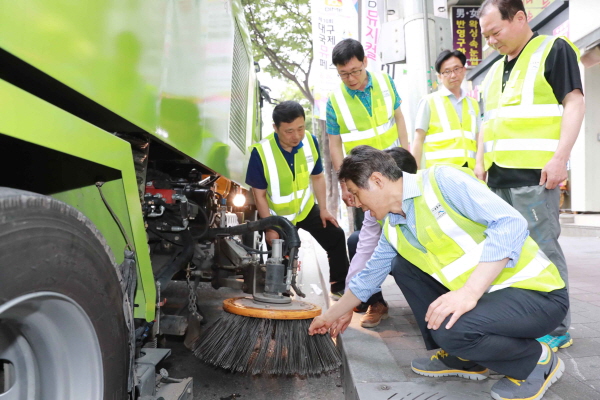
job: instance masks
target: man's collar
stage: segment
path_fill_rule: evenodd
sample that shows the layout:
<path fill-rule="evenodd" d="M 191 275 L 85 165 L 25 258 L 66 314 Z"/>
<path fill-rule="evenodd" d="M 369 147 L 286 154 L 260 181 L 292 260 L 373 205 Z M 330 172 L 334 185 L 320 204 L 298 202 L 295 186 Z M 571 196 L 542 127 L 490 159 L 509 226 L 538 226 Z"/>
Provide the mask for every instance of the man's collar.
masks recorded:
<path fill-rule="evenodd" d="M 441 96 L 445 96 L 447 97 L 452 95 L 453 96 L 455 95 L 447 88 L 446 88 L 443 84 L 439 86 L 438 92 Z M 460 97 L 457 98 L 458 101 L 462 100 L 466 95 L 466 92 L 461 86 L 460 91 Z"/>
<path fill-rule="evenodd" d="M 417 175 L 408 173 L 403 171 L 403 202 L 409 199 L 420 196 L 421 192 L 418 186 L 417 181 Z"/>
<path fill-rule="evenodd" d="M 368 89 L 373 87 L 371 74 L 367 71 L 367 76 L 368 78 L 367 83 L 364 89 L 365 90 L 361 90 L 357 89 L 356 90 L 348 88 L 346 85 L 344 85 L 348 93 L 353 97 L 354 97 L 360 92 L 366 92 Z"/>
<path fill-rule="evenodd" d="M 297 153 L 299 149 L 303 147 L 303 141 L 299 141 L 301 142 L 296 146 L 292 148 L 291 152 L 288 152 L 284 149 L 282 147 L 279 140 L 278 135 L 275 131 L 273 134 L 274 134 L 275 140 L 277 144 L 281 151 L 284 151 L 293 155 Z"/>
<path fill-rule="evenodd" d="M 417 183 L 417 175 L 403 172 L 403 190 L 402 209 L 405 213 L 407 209 L 407 201 L 422 195 Z M 392 213 L 388 213 L 389 222 L 392 227 L 398 224 L 406 224 L 407 222 L 406 218 L 399 214 Z"/>

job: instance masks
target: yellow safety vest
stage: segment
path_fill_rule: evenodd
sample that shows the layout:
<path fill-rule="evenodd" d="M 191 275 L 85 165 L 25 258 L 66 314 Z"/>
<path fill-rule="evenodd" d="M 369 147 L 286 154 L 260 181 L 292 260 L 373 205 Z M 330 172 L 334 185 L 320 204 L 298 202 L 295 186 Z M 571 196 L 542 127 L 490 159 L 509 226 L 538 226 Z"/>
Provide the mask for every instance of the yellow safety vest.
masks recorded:
<path fill-rule="evenodd" d="M 439 163 L 449 163 L 462 166 L 467 162 L 470 169 L 474 169 L 477 146 L 476 140 L 477 134 L 477 119 L 479 115 L 479 107 L 476 100 L 470 97 L 462 98 L 462 123 L 448 96 L 436 92 L 426 96 L 431 112 L 428 130 L 424 142 L 424 151 L 427 168 Z"/>
<path fill-rule="evenodd" d="M 425 248 L 425 252 L 411 244 L 404 236 L 399 225 L 392 227 L 387 220 L 384 226 L 385 238 L 406 259 L 441 283 L 450 290 L 456 290 L 463 287 L 480 260 L 484 245 L 486 241 L 485 231 L 487 227 L 464 217 L 450 207 L 441 193 L 435 177 L 435 171 L 441 164 L 428 169 L 418 171 L 417 180 L 422 195 L 414 198 L 414 206 L 418 223 L 417 232 L 417 240 Z M 511 287 L 548 292 L 566 287 L 556 267 L 545 255 L 531 238 L 527 237 L 515 266 L 511 268 L 504 268 L 489 288 L 489 292 Z M 474 176 L 468 168 L 460 169 Z"/>
<path fill-rule="evenodd" d="M 343 82 L 333 93 L 330 98 L 332 106 L 336 114 L 337 122 L 340 127 L 340 132 L 344 150 L 347 155 L 355 147 L 359 145 L 368 145 L 381 150 L 400 146 L 394 114 L 395 95 L 388 74 L 373 72 L 371 76 L 373 88 L 371 93 L 372 109 L 372 117 L 357 96 L 351 97 Z"/>
<path fill-rule="evenodd" d="M 504 73 L 504 59 L 497 61 L 487 74 L 483 84 L 483 95 L 485 110 L 482 127 L 484 138 L 484 154 L 485 170 L 489 169 L 493 163 L 506 168 L 533 169 L 542 169 L 554 154 L 559 142 L 563 108 L 558 102 L 550 85 L 544 75 L 546 59 L 557 37 L 541 35 L 534 38 L 525 46 L 511 72 L 503 92 L 502 89 L 502 77 Z M 567 38 L 561 38 L 568 42 L 576 52 L 579 59 L 579 51 Z"/>
<path fill-rule="evenodd" d="M 294 224 L 304 220 L 314 205 L 314 197 L 310 185 L 310 176 L 318 157 L 318 153 L 312 135 L 306 131 L 303 141 L 303 145 L 294 156 L 294 176 L 281 150 L 277 144 L 274 133 L 252 146 L 257 149 L 259 153 L 268 185 L 267 190 L 267 200 L 271 214 L 285 217 Z"/>

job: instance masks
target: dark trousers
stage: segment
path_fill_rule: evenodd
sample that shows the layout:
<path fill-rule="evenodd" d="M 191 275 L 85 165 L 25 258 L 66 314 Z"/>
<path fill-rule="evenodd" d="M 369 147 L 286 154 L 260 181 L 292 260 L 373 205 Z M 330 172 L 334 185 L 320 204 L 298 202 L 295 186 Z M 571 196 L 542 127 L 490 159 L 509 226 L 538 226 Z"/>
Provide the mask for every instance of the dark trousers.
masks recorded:
<path fill-rule="evenodd" d="M 305 219 L 297 223 L 296 226 L 309 232 L 313 237 L 327 252 L 329 264 L 331 289 L 332 292 L 338 292 L 345 289 L 345 280 L 348 272 L 349 264 L 346 248 L 346 243 L 345 234 L 342 228 L 335 227 L 329 220 L 324 228 L 321 220 L 319 207 L 316 203 Z"/>
<path fill-rule="evenodd" d="M 542 349 L 536 338 L 546 335 L 558 326 L 566 314 L 569 304 L 567 290 L 561 289 L 548 293 L 509 287 L 483 295 L 474 309 L 462 315 L 450 330 L 444 327 L 450 317 L 436 330 L 428 329 L 425 316 L 430 304 L 440 296 L 448 292 L 447 288 L 399 255 L 392 260 L 392 274 L 403 293 L 413 312 L 428 350 L 441 348 L 452 355 L 473 361 L 488 368 L 516 379 L 526 379 L 538 362 Z"/>
<path fill-rule="evenodd" d="M 348 208 L 348 211 L 353 213 L 354 221 L 354 230 L 359 232 L 362 227 L 363 222 L 364 218 L 364 211 L 359 207 L 351 207 L 353 208 Z"/>
<path fill-rule="evenodd" d="M 351 261 L 356 253 L 358 242 L 359 241 L 360 229 L 352 233 L 349 237 L 347 241 L 349 257 Z M 361 304 L 370 305 L 368 306 L 375 304 L 379 302 L 387 304 L 384 299 L 381 291 L 380 291 L 373 294 L 366 302 Z"/>

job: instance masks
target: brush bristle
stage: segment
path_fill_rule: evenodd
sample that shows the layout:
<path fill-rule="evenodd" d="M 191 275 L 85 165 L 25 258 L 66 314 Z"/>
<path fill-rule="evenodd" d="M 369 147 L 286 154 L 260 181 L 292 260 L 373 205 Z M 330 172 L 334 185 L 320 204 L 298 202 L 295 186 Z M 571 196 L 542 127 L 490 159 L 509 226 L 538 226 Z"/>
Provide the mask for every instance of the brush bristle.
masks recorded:
<path fill-rule="evenodd" d="M 253 374 L 314 376 L 334 370 L 341 366 L 340 354 L 329 334 L 308 336 L 308 329 L 312 319 L 302 320 L 277 320 L 246 317 L 225 312 L 204 334 L 193 352 L 201 360 L 212 365 L 232 371 Z"/>

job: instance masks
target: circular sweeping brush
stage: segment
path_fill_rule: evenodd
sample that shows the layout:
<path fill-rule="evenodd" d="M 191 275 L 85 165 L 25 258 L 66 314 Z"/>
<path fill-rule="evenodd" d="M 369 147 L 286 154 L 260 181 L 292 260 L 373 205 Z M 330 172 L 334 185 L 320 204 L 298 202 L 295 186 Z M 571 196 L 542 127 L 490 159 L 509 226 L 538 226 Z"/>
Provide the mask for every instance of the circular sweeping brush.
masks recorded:
<path fill-rule="evenodd" d="M 248 297 L 237 297 L 224 300 L 223 307 L 225 312 L 205 334 L 194 351 L 195 355 L 203 361 L 221 368 L 237 372 L 256 374 L 281 375 L 300 375 L 305 376 L 318 375 L 339 368 L 341 364 L 341 359 L 338 351 L 329 334 L 308 336 L 308 329 L 313 318 L 321 314 L 321 307 L 307 302 L 294 300 L 286 304 L 277 304 L 260 302 Z"/>
<path fill-rule="evenodd" d="M 254 374 L 311 376 L 331 371 L 341 366 L 341 357 L 329 334 L 309 336 L 308 330 L 313 318 L 321 314 L 321 308 L 308 302 L 292 300 L 290 288 L 300 297 L 306 297 L 296 285 L 298 254 L 300 240 L 296 229 L 285 217 L 271 216 L 260 220 L 229 228 L 223 228 L 212 230 L 219 235 L 238 235 L 250 230 L 275 229 L 284 239 L 272 239 L 270 257 L 262 264 L 248 267 L 244 280 L 248 283 L 246 293 L 251 293 L 253 297 L 238 297 L 225 300 L 223 304 L 224 313 L 206 332 L 195 347 L 194 354 L 205 362 L 231 371 Z"/>

